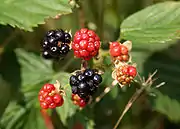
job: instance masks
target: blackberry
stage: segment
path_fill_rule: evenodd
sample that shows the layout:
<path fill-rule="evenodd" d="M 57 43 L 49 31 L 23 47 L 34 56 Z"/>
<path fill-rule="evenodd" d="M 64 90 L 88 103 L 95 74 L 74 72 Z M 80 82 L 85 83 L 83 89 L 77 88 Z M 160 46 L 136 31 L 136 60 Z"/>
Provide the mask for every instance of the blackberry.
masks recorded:
<path fill-rule="evenodd" d="M 78 95 L 80 98 L 85 99 L 87 99 L 85 98 L 89 95 L 87 93 L 79 92 Z"/>
<path fill-rule="evenodd" d="M 70 43 L 71 41 L 71 35 L 69 33 L 65 33 L 65 43 Z"/>
<path fill-rule="evenodd" d="M 90 88 L 90 95 L 93 95 L 97 90 L 97 86 L 95 84 L 94 86 Z"/>
<path fill-rule="evenodd" d="M 85 80 L 85 76 L 83 74 L 79 74 L 78 77 L 79 82 L 80 81 L 84 81 Z"/>
<path fill-rule="evenodd" d="M 60 53 L 60 52 L 57 46 L 54 46 L 50 47 L 50 54 L 54 57 L 58 56 Z"/>
<path fill-rule="evenodd" d="M 49 43 L 46 38 L 45 40 L 44 38 L 42 45 L 43 49 L 45 49 L 45 50 L 49 48 Z"/>
<path fill-rule="evenodd" d="M 61 49 L 60 47 L 60 52 L 62 55 L 66 55 L 69 51 L 69 46 L 66 44 L 62 44 Z"/>
<path fill-rule="evenodd" d="M 72 92 L 73 94 L 77 94 L 78 92 L 78 87 L 76 86 L 72 86 Z"/>
<path fill-rule="evenodd" d="M 79 82 L 78 89 L 79 87 L 79 92 L 84 93 L 88 91 L 89 89 L 88 85 L 86 84 L 88 83 L 82 82 L 80 84 Z"/>
<path fill-rule="evenodd" d="M 93 80 L 89 80 L 86 82 L 90 88 L 94 86 L 94 81 Z"/>
<path fill-rule="evenodd" d="M 51 59 L 62 59 L 65 55 L 67 55 L 70 50 L 69 44 L 71 40 L 71 35 L 67 33 L 66 33 L 61 29 L 57 30 L 51 30 L 47 32 L 42 42 L 42 45 L 43 51 L 46 51 L 45 54 L 42 54 L 45 59 L 50 59 L 49 57 L 51 56 Z"/>
<path fill-rule="evenodd" d="M 90 96 L 91 96 L 97 91 L 98 87 L 98 86 L 102 81 L 102 77 L 99 75 L 97 70 L 93 69 L 86 69 L 86 70 L 78 72 L 76 72 L 76 75 L 72 75 L 70 78 L 70 84 L 72 88 L 72 92 L 73 94 L 79 96 L 82 100 L 83 98 L 83 101 L 87 103 L 88 101 Z M 88 100 L 86 100 L 87 98 Z"/>
<path fill-rule="evenodd" d="M 84 75 L 88 77 L 92 77 L 94 75 L 94 71 L 90 69 L 86 69 L 88 70 L 85 70 Z"/>
<path fill-rule="evenodd" d="M 56 31 L 55 33 L 55 30 L 50 30 L 46 33 L 46 37 L 50 37 L 55 35 Z"/>
<path fill-rule="evenodd" d="M 48 37 L 48 42 L 51 44 L 56 44 L 56 46 L 58 42 L 57 41 L 55 37 L 50 37 L 49 39 Z"/>
<path fill-rule="evenodd" d="M 57 40 L 64 43 L 65 39 L 65 34 L 63 30 L 61 29 L 59 30 L 57 30 L 55 34 L 55 36 L 56 40 Z"/>
<path fill-rule="evenodd" d="M 70 85 L 78 85 L 79 83 L 78 78 L 76 76 L 72 75 L 70 78 Z"/>
<path fill-rule="evenodd" d="M 102 82 L 102 78 L 99 74 L 95 74 L 93 78 L 93 80 L 96 84 L 100 84 Z"/>
<path fill-rule="evenodd" d="M 51 59 L 52 57 L 49 53 L 48 51 L 43 51 L 42 56 L 43 58 L 47 59 Z"/>

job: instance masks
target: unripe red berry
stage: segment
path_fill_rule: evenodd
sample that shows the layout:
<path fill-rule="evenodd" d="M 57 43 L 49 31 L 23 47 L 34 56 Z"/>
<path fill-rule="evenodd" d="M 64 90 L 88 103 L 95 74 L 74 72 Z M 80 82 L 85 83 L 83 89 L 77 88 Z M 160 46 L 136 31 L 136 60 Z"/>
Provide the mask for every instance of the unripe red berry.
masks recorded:
<path fill-rule="evenodd" d="M 65 102 L 64 101 L 62 97 L 60 93 L 59 95 L 58 87 L 54 87 L 56 86 L 53 84 L 45 84 L 41 89 L 39 92 L 38 99 L 39 99 L 41 108 L 46 109 L 51 108 L 55 108 L 61 106 L 63 106 L 61 105 Z"/>
<path fill-rule="evenodd" d="M 74 38 L 72 44 L 72 48 L 74 52 L 74 55 L 79 58 L 81 58 L 85 60 L 89 60 L 93 57 L 96 56 L 99 50 L 100 46 L 100 39 L 94 31 L 86 29 L 87 28 L 83 28 L 81 29 L 75 33 Z"/>
<path fill-rule="evenodd" d="M 122 50 L 120 50 L 122 55 L 128 55 L 128 48 L 126 46 L 122 45 L 121 45 L 120 49 Z"/>
<path fill-rule="evenodd" d="M 110 51 L 109 49 L 110 54 L 114 61 L 119 60 L 120 61 L 127 62 L 129 59 L 129 51 L 127 47 L 127 46 L 124 45 L 118 42 L 111 42 L 110 45 Z"/>
<path fill-rule="evenodd" d="M 62 98 L 60 102 L 56 104 L 58 107 L 62 106 L 64 103 L 64 99 Z"/>
<path fill-rule="evenodd" d="M 51 96 L 49 96 L 45 98 L 44 102 L 48 104 L 49 106 L 53 101 L 53 100 Z"/>
<path fill-rule="evenodd" d="M 49 105 L 49 109 L 50 107 L 51 109 L 56 108 L 56 104 L 53 102 Z"/>
<path fill-rule="evenodd" d="M 55 94 L 53 97 L 53 101 L 56 103 L 61 103 L 59 102 L 63 101 L 63 99 L 61 95 L 59 94 Z"/>
<path fill-rule="evenodd" d="M 85 107 L 86 105 L 86 103 L 82 98 L 79 103 L 80 108 L 81 107 Z"/>
<path fill-rule="evenodd" d="M 52 92 L 50 91 L 55 90 L 55 88 L 53 84 L 45 84 L 43 88 L 43 90 L 47 92 Z"/>
<path fill-rule="evenodd" d="M 114 48 L 110 49 L 110 52 L 111 56 L 115 56 L 114 57 L 122 55 L 121 54 L 121 50 L 119 46 L 115 46 L 117 47 L 112 47 Z"/>
<path fill-rule="evenodd" d="M 115 68 L 115 72 L 112 72 L 116 75 L 113 75 L 113 78 L 117 80 L 121 85 L 126 85 L 131 83 L 136 75 L 137 74 L 136 67 L 126 64 L 122 64 L 124 65 L 120 65 L 119 67 Z"/>
<path fill-rule="evenodd" d="M 38 98 L 40 102 L 43 102 L 44 101 L 44 97 L 41 95 L 39 95 Z"/>
<path fill-rule="evenodd" d="M 47 104 L 44 102 L 40 102 L 40 104 L 41 108 L 46 109 L 48 108 L 48 104 Z"/>
<path fill-rule="evenodd" d="M 120 43 L 118 42 L 111 42 L 110 45 L 110 49 L 111 49 L 115 47 L 120 45 Z"/>
<path fill-rule="evenodd" d="M 135 77 L 137 73 L 137 71 L 135 67 L 133 66 L 129 66 L 128 68 L 128 72 L 130 76 Z"/>

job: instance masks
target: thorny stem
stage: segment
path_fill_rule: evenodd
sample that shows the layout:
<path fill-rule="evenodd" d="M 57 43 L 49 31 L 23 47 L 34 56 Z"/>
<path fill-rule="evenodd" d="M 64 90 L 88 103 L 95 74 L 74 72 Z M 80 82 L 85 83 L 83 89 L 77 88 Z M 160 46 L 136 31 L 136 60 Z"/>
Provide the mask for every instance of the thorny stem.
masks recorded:
<path fill-rule="evenodd" d="M 95 103 L 98 103 L 106 94 L 110 92 L 112 88 L 114 88 L 115 85 L 111 85 L 107 87 L 104 89 L 104 93 L 103 91 L 97 98 L 96 96 Z"/>
<path fill-rule="evenodd" d="M 115 125 L 113 129 L 117 129 L 118 126 L 124 116 L 131 107 L 133 103 L 134 103 L 144 90 L 145 88 L 146 87 L 141 87 L 141 89 L 137 90 L 130 99 L 125 107 L 125 108 L 118 120 Z"/>
<path fill-rule="evenodd" d="M 47 129 L 54 129 L 54 128 L 51 118 L 48 114 L 46 110 L 44 109 L 43 109 L 40 111 L 46 125 Z"/>
<path fill-rule="evenodd" d="M 127 112 L 132 106 L 132 105 L 141 95 L 147 87 L 152 85 L 153 79 L 152 80 L 153 76 L 157 73 L 157 69 L 153 74 L 150 75 L 146 81 L 145 80 L 142 82 L 140 83 L 142 83 L 142 87 L 134 93 L 132 97 L 130 99 L 125 107 L 125 108 L 122 113 L 115 125 L 113 129 L 117 129 L 117 128 L 121 121 L 124 116 Z M 161 86 L 164 84 L 166 83 L 161 83 Z M 142 80 L 141 77 L 140 80 Z"/>

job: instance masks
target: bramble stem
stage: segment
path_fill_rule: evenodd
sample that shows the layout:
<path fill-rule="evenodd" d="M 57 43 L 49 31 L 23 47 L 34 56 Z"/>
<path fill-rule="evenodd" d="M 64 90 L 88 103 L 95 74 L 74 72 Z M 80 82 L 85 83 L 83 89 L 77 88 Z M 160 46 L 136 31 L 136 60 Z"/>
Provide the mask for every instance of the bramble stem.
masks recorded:
<path fill-rule="evenodd" d="M 54 129 L 54 128 L 51 118 L 48 114 L 46 110 L 45 109 L 41 109 L 41 111 L 40 111 L 46 125 L 47 129 Z"/>
<path fill-rule="evenodd" d="M 106 94 L 110 92 L 112 88 L 114 88 L 115 85 L 111 85 L 107 87 L 104 89 L 104 93 L 103 91 L 97 98 L 96 96 L 95 103 L 98 103 Z"/>
<path fill-rule="evenodd" d="M 82 60 L 81 66 L 81 70 L 83 70 L 87 69 L 88 65 L 88 62 L 86 60 Z"/>
<path fill-rule="evenodd" d="M 152 79 L 157 72 L 157 69 L 153 74 L 149 75 L 148 79 L 146 81 L 142 79 L 141 78 L 139 75 L 141 81 L 142 80 L 141 84 L 142 82 L 142 87 L 135 92 L 130 99 L 126 105 L 125 108 L 122 113 L 115 125 L 113 129 L 117 129 L 117 128 L 121 121 L 124 116 L 127 112 L 132 106 L 132 105 L 141 95 L 147 87 L 152 85 L 153 81 L 153 79 Z M 164 84 L 163 82 L 162 84 Z"/>
<path fill-rule="evenodd" d="M 118 120 L 115 125 L 113 129 L 117 129 L 118 126 L 124 116 L 131 107 L 133 103 L 137 100 L 138 96 L 139 98 L 141 94 L 145 89 L 145 87 L 141 87 L 141 89 L 137 90 L 130 99 L 125 107 L 125 108 Z"/>

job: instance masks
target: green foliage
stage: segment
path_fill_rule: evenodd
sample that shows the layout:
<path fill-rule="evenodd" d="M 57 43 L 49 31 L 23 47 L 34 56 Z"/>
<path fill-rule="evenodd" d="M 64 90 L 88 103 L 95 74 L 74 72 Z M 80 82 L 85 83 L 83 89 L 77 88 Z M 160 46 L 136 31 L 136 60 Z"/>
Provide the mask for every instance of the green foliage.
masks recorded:
<path fill-rule="evenodd" d="M 68 85 L 68 81 L 69 75 L 70 74 L 61 72 L 55 74 L 53 69 L 52 68 L 52 62 L 46 61 L 41 58 L 41 57 L 36 55 L 31 52 L 27 52 L 21 49 L 16 49 L 15 51 L 19 62 L 21 66 L 22 86 L 20 90 L 23 91 L 25 98 L 24 100 L 25 106 L 20 106 L 18 105 L 14 102 L 10 103 L 3 116 L 1 121 L 2 126 L 6 126 L 7 129 L 30 128 L 45 128 L 45 125 L 40 113 L 40 111 L 38 99 L 38 94 L 39 90 L 41 87 L 43 82 L 51 81 L 53 84 L 57 78 L 60 82 L 62 86 Z M 69 97 L 64 98 L 65 102 L 65 103 L 62 107 L 57 109 L 58 112 L 63 123 L 64 124 L 66 124 L 66 119 L 71 116 L 76 109 L 76 106 L 72 104 L 71 99 L 71 94 L 70 86 L 68 86 L 66 90 L 67 96 Z M 35 124 L 31 124 L 32 120 Z M 13 117 L 11 116 L 17 116 L 15 117 L 11 118 Z M 5 91 L 6 95 L 8 94 Z"/>
<path fill-rule="evenodd" d="M 70 119 L 72 115 L 73 116 L 75 113 L 77 108 L 78 107 L 74 105 L 71 100 L 71 87 L 70 87 L 68 79 L 69 79 L 70 75 L 71 74 L 66 73 L 62 73 L 62 72 L 60 73 L 54 78 L 61 82 L 62 87 L 64 87 L 66 91 L 66 96 L 64 98 L 64 102 L 63 106 L 57 109 L 57 111 L 63 124 L 67 126 L 68 125 L 67 121 L 69 117 Z"/>
<path fill-rule="evenodd" d="M 157 68 L 158 72 L 156 76 L 158 79 L 153 83 L 155 85 L 165 81 L 167 84 L 159 88 L 152 100 L 153 103 L 146 103 L 150 99 L 143 95 L 135 104 L 133 108 L 136 113 L 128 112 L 123 119 L 120 128 L 125 129 L 155 129 L 161 125 L 161 120 L 167 118 L 171 121 L 176 122 L 180 122 L 180 113 L 178 112 L 180 107 L 179 72 L 180 57 L 179 56 L 179 43 L 175 40 L 180 38 L 180 2 L 169 1 L 156 4 L 149 0 L 144 1 L 142 0 L 134 0 L 130 1 L 124 0 L 93 0 L 79 1 L 83 8 L 74 9 L 72 14 L 61 16 L 59 20 L 48 19 L 46 23 L 43 21 L 47 18 L 56 16 L 58 14 L 66 14 L 71 13 L 71 7 L 68 0 L 53 0 L 49 1 L 43 0 L 2 0 L 0 6 L 1 10 L 0 15 L 0 24 L 7 25 L 29 31 L 33 31 L 33 27 L 37 27 L 39 23 L 44 25 L 35 29 L 33 33 L 29 33 L 18 30 L 16 34 L 10 27 L 5 26 L 1 27 L 0 34 L 1 32 L 0 40 L 1 42 L 0 51 L 0 115 L 1 119 L 0 124 L 0 128 L 5 129 L 41 129 L 46 128 L 40 110 L 38 99 L 38 93 L 41 87 L 47 82 L 54 83 L 58 80 L 67 93 L 64 97 L 64 105 L 49 113 L 56 128 L 61 128 L 63 129 L 72 128 L 78 123 L 88 129 L 96 129 L 113 128 L 114 125 L 129 99 L 136 90 L 135 84 L 122 90 L 117 85 L 96 104 L 95 98 L 101 94 L 107 86 L 110 86 L 113 80 L 111 79 L 112 65 L 111 59 L 108 53 L 108 41 L 117 40 L 119 33 L 119 24 L 121 23 L 120 39 L 132 40 L 133 44 L 132 53 L 133 62 L 137 63 L 138 74 L 146 76 Z M 93 60 L 89 66 L 100 68 L 105 71 L 102 84 L 92 100 L 92 104 L 81 110 L 71 102 L 71 88 L 68 83 L 71 72 L 80 68 L 80 60 L 74 58 L 71 52 L 64 60 L 56 61 L 48 61 L 41 58 L 39 44 L 45 29 L 58 28 L 71 29 L 73 34 L 80 26 L 80 24 L 84 19 L 86 23 L 93 23 L 98 28 L 96 30 L 102 41 L 101 53 L 104 57 L 97 61 Z M 13 46 L 19 46 L 22 48 L 10 49 L 5 49 Z M 89 24 L 85 25 L 89 28 Z M 9 34 L 13 34 L 12 38 Z M 155 114 L 152 110 L 156 110 Z"/>
<path fill-rule="evenodd" d="M 179 26 L 180 22 L 180 3 L 178 2 L 163 2 L 165 3 L 160 3 L 146 8 L 130 16 L 126 19 L 125 19 L 121 25 L 121 36 L 120 38 L 131 40 L 136 43 L 164 43 L 168 41 L 171 41 L 175 39 L 180 38 Z"/>
<path fill-rule="evenodd" d="M 163 114 L 164 115 L 166 115 L 169 119 L 173 121 L 178 122 L 180 121 L 180 111 L 179 113 L 180 106 L 180 102 L 175 99 L 173 99 L 166 95 L 164 95 L 161 93 L 157 93 L 156 96 L 157 94 L 157 98 L 155 99 L 153 107 L 154 109 L 155 110 Z"/>
<path fill-rule="evenodd" d="M 68 5 L 68 0 L 52 0 L 49 2 L 50 1 L 40 0 L 20 0 L 16 1 L 8 0 L 2 0 L 0 6 L 1 11 L 0 12 L 0 23 L 4 25 L 10 24 L 12 27 L 18 27 L 18 28 L 30 31 L 32 31 L 32 27 L 37 27 L 38 24 L 42 24 L 46 23 L 44 21 L 45 18 L 54 17 L 59 14 L 66 14 L 71 13 L 71 9 L 69 3 Z"/>

